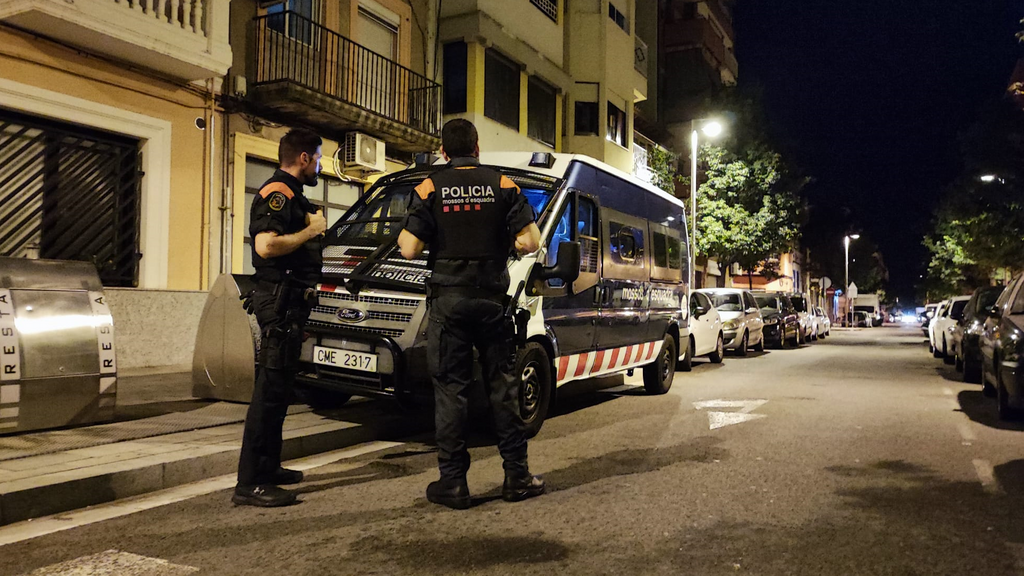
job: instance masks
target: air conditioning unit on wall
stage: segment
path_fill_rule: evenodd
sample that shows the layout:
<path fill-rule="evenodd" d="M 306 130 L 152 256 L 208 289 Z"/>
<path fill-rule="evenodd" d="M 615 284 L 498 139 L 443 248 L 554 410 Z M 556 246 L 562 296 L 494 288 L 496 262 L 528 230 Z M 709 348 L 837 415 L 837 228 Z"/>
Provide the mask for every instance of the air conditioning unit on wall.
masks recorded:
<path fill-rule="evenodd" d="M 356 168 L 366 172 L 385 172 L 385 142 L 362 133 L 351 132 L 346 135 L 344 146 L 343 160 L 344 168 Z"/>

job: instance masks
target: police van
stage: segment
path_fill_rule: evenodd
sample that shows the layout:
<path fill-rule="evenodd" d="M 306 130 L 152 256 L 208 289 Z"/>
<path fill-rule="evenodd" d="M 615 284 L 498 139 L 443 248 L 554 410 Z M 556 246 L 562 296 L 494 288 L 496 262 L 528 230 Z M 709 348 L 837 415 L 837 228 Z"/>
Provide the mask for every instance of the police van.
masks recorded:
<path fill-rule="evenodd" d="M 687 297 L 689 246 L 682 201 L 657 188 L 589 157 L 564 153 L 482 153 L 481 164 L 496 169 L 516 183 L 537 213 L 542 247 L 533 254 L 509 260 L 510 296 L 523 284 L 518 306 L 528 312 L 524 344 L 516 355 L 515 373 L 522 378 L 519 406 L 530 434 L 539 431 L 560 386 L 571 381 L 641 369 L 646 390 L 661 395 L 671 387 L 677 360 L 687 360 L 690 348 Z M 408 398 L 433 394 L 426 362 L 426 281 L 429 276 L 426 253 L 418 260 L 406 261 L 396 245 L 410 195 L 416 185 L 444 165 L 439 162 L 384 176 L 326 233 L 322 282 L 318 287 L 318 299 L 307 324 L 298 380 L 323 398 L 325 393 L 342 402 L 352 395 Z"/>

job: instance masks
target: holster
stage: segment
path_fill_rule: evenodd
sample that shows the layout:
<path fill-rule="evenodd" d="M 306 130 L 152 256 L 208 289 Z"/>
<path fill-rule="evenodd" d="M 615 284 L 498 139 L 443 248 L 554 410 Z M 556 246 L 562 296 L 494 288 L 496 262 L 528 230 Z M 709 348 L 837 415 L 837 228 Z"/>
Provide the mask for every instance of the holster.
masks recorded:
<path fill-rule="evenodd" d="M 295 368 L 299 358 L 304 337 L 303 328 L 309 309 L 315 301 L 316 289 L 286 280 L 273 285 L 273 298 L 265 301 L 272 306 L 272 314 L 266 315 L 257 314 L 261 329 L 261 343 L 258 361 L 261 366 L 272 369 L 286 370 Z"/>

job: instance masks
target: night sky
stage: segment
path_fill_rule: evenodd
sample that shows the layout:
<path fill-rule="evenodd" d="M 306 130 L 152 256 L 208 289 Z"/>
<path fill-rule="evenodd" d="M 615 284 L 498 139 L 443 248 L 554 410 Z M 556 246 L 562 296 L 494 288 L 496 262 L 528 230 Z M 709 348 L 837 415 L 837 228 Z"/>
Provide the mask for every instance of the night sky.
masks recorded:
<path fill-rule="evenodd" d="M 791 160 L 815 181 L 805 190 L 812 218 L 824 218 L 849 208 L 852 228 L 874 238 L 890 271 L 890 291 L 904 302 L 913 297 L 918 276 L 924 272 L 927 256 L 920 243 L 944 185 L 960 173 L 957 133 L 976 119 L 980 106 L 1004 92 L 1021 49 L 1014 36 L 1024 15 L 1024 0 L 934 0 L 927 2 L 903 0 L 840 2 L 833 0 L 737 0 L 734 11 L 741 88 L 761 87 L 773 137 Z M 833 246 L 841 254 L 843 230 L 835 230 L 833 239 L 818 229 L 808 245 Z"/>

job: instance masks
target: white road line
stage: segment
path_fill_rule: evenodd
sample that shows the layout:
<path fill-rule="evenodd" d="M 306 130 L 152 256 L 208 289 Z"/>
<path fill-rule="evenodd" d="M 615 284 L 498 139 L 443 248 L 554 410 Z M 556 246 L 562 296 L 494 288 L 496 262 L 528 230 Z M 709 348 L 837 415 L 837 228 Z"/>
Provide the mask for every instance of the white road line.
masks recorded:
<path fill-rule="evenodd" d="M 943 389 L 943 393 L 948 396 L 952 396 L 954 393 L 952 389 L 947 387 Z"/>
<path fill-rule="evenodd" d="M 962 422 L 957 424 L 957 428 L 960 434 L 964 441 L 971 442 L 977 439 L 976 435 L 972 431 L 967 423 Z"/>
<path fill-rule="evenodd" d="M 995 495 L 1000 495 L 1004 493 L 997 480 L 995 479 L 993 467 L 987 460 L 975 459 L 973 462 L 976 472 L 984 490 L 989 493 Z"/>
<path fill-rule="evenodd" d="M 0 546 L 28 540 L 42 536 L 143 511 L 234 487 L 237 476 L 230 474 L 163 490 L 142 496 L 75 511 L 53 515 L 0 527 Z M 286 462 L 287 467 L 303 471 L 327 465 L 339 461 L 403 445 L 397 442 L 374 441 L 348 448 Z"/>
<path fill-rule="evenodd" d="M 163 576 L 185 576 L 200 571 L 196 567 L 174 564 L 162 559 L 149 557 L 115 550 L 108 550 L 101 553 L 90 555 L 40 568 L 22 576 L 60 576 L 101 574 Z"/>

